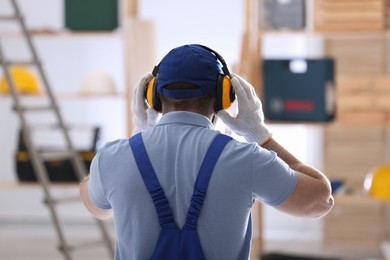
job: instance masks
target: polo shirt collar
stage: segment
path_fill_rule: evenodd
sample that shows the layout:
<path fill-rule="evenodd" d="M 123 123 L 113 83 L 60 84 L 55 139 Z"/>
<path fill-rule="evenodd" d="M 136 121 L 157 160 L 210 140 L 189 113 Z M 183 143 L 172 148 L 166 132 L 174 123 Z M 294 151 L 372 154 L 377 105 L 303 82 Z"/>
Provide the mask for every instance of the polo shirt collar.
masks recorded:
<path fill-rule="evenodd" d="M 210 129 L 214 129 L 214 127 L 211 121 L 206 117 L 197 113 L 191 112 L 181 111 L 178 111 L 174 112 L 170 112 L 163 115 L 157 125 L 176 124 L 184 124 L 191 125 L 208 128 Z"/>

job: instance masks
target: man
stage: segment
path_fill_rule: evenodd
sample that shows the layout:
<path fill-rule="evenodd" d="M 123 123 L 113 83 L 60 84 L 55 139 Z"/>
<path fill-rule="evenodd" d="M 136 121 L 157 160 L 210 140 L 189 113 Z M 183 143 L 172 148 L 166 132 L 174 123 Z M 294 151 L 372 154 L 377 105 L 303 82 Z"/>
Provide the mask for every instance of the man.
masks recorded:
<path fill-rule="evenodd" d="M 321 172 L 301 162 L 279 144 L 271 135 L 265 124 L 261 103 L 250 84 L 235 74 L 229 75 L 238 101 L 238 112 L 236 116 L 232 116 L 223 110 L 216 111 L 216 87 L 219 83 L 220 76 L 227 73 L 221 70 L 221 56 L 206 47 L 197 45 L 186 45 L 174 49 L 168 53 L 157 67 L 159 71 L 153 75 L 149 73 L 140 81 L 136 89 L 132 104 L 135 132 L 141 132 L 146 151 L 171 208 L 176 225 L 180 229 L 184 225 L 199 168 L 211 143 L 218 133 L 213 127 L 212 120 L 216 114 L 231 130 L 245 138 L 247 142 L 240 142 L 233 139 L 226 144 L 213 169 L 206 196 L 198 221 L 197 229 L 202 249 L 206 259 L 248 259 L 250 246 L 251 234 L 250 211 L 255 199 L 291 215 L 316 218 L 324 215 L 332 209 L 333 201 L 329 181 Z M 80 186 L 81 196 L 86 206 L 93 215 L 102 219 L 114 216 L 117 236 L 116 259 L 149 259 L 153 253 L 161 230 L 155 208 L 141 175 L 128 140 L 118 140 L 107 144 L 99 150 L 91 165 L 90 176 Z M 151 79 L 154 83 L 157 97 L 161 103 L 162 118 L 157 123 L 157 112 L 146 105 L 144 91 Z"/>

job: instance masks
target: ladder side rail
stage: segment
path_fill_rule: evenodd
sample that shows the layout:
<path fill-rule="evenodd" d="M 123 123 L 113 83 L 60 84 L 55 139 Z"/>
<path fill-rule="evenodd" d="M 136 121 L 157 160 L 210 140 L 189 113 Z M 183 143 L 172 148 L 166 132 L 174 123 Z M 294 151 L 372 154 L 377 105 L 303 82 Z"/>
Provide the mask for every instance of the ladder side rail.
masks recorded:
<path fill-rule="evenodd" d="M 35 47 L 33 43 L 32 38 L 28 30 L 22 15 L 18 6 L 15 0 L 11 0 L 15 11 L 16 16 L 21 17 L 20 22 L 21 28 L 27 42 L 27 44 L 31 52 L 33 60 L 36 64 L 46 92 L 49 98 L 51 104 L 58 120 L 58 123 L 63 134 L 66 142 L 67 149 L 73 154 L 72 159 L 72 164 L 79 179 L 81 181 L 83 177 L 87 175 L 87 170 L 79 154 L 75 150 L 68 131 L 67 132 L 66 127 L 64 121 L 60 112 L 54 95 L 40 61 Z"/>
<path fill-rule="evenodd" d="M 114 259 L 115 255 L 115 251 L 113 242 L 107 230 L 107 228 L 105 224 L 102 220 L 94 218 L 100 230 L 104 241 L 107 248 L 109 254 L 112 259 Z"/>
<path fill-rule="evenodd" d="M 73 155 L 71 160 L 74 169 L 80 180 L 87 175 L 87 170 L 79 154 L 75 150 L 61 114 L 58 107 L 57 103 L 46 76 L 31 38 L 30 32 L 28 31 L 18 6 L 15 0 L 11 0 L 15 13 L 15 14 L 19 19 L 23 35 L 24 35 L 33 58 L 33 63 L 35 63 L 37 67 L 52 107 L 57 118 L 59 127 L 60 127 L 64 136 L 68 149 Z M 48 190 L 49 184 L 46 174 L 46 183 L 44 179 L 42 184 L 47 191 L 48 205 L 52 214 L 53 218 L 57 218 L 54 222 L 61 242 L 60 248 L 67 260 L 70 260 L 70 250 L 65 241 L 54 207 L 54 203 Z M 96 219 L 97 224 L 101 232 L 106 245 L 112 258 L 114 257 L 115 253 L 112 242 L 105 225 L 104 225 L 103 221 Z M 19 107 L 20 116 L 23 116 L 20 105 Z M 11 79 L 10 74 L 9 77 Z"/>
<path fill-rule="evenodd" d="M 49 180 L 47 170 L 36 149 L 32 148 L 34 147 L 32 142 L 29 128 L 21 106 L 19 96 L 11 75 L 8 64 L 6 64 L 1 46 L 0 44 L 0 62 L 2 67 L 4 71 L 5 78 L 8 84 L 10 91 L 12 97 L 15 105 L 15 108 L 20 120 L 23 132 L 23 136 L 30 159 L 36 176 L 41 184 L 44 194 L 46 200 L 51 214 L 51 218 L 57 232 L 61 244 L 60 248 L 68 248 L 65 238 L 60 225 L 59 219 L 54 207 L 53 199 L 50 192 L 49 187 Z M 63 250 L 64 255 L 67 260 L 72 259 L 68 250 Z"/>

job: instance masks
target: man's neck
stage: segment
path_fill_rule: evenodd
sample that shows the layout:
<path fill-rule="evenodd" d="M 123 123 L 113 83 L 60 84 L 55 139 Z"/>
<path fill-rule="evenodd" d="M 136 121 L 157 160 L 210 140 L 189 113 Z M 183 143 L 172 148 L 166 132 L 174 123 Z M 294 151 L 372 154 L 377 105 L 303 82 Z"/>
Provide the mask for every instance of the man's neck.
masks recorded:
<path fill-rule="evenodd" d="M 178 111 L 191 112 L 196 113 L 202 115 L 206 117 L 211 121 L 214 115 L 214 113 L 206 113 L 203 111 L 201 111 L 195 108 L 191 109 L 182 110 L 168 109 L 164 109 L 163 107 L 162 112 L 164 114 L 171 112 L 180 112 Z"/>

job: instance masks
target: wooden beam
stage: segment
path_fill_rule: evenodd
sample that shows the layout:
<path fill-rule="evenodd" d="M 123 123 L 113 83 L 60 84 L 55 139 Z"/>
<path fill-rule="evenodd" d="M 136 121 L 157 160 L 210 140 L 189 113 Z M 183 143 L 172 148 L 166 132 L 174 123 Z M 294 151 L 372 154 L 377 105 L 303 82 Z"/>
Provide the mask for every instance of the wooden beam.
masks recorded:
<path fill-rule="evenodd" d="M 127 19 L 128 18 L 137 18 L 138 16 L 138 1 L 136 0 L 122 0 L 123 8 L 123 20 Z"/>
<path fill-rule="evenodd" d="M 125 24 L 124 36 L 125 40 L 124 42 L 126 51 L 125 56 L 126 94 L 127 99 L 126 106 L 128 124 L 127 127 L 127 131 L 129 136 L 133 129 L 132 120 L 132 113 L 130 109 L 132 98 L 134 88 L 141 77 L 152 70 L 155 64 L 155 27 L 154 22 L 150 21 L 129 18 L 124 20 Z"/>

